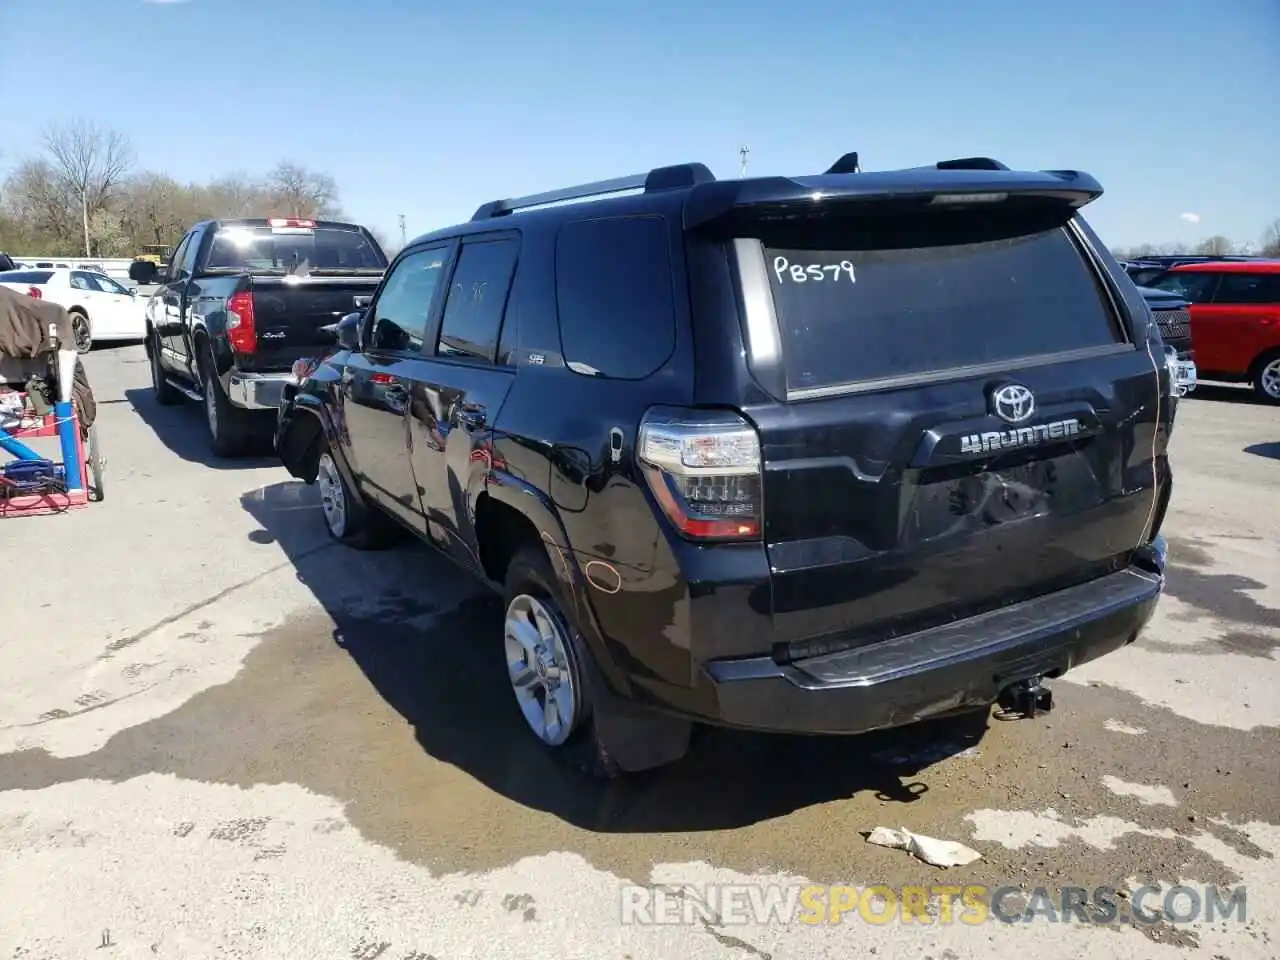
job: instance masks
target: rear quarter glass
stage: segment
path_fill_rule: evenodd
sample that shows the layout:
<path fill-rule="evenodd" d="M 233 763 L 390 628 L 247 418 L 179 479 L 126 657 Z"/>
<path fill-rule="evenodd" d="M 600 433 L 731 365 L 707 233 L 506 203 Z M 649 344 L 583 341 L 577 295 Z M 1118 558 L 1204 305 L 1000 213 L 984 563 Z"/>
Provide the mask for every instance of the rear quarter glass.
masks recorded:
<path fill-rule="evenodd" d="M 1062 227 L 1023 232 L 1011 224 L 1005 235 L 993 235 L 989 225 L 974 239 L 957 236 L 954 221 L 944 226 L 937 216 L 911 224 L 848 226 L 843 237 L 827 234 L 814 243 L 797 242 L 798 237 L 763 238 L 765 261 L 780 328 L 789 389 L 800 390 L 921 374 L 1112 345 L 1124 339 L 1098 278 L 1069 233 Z"/>

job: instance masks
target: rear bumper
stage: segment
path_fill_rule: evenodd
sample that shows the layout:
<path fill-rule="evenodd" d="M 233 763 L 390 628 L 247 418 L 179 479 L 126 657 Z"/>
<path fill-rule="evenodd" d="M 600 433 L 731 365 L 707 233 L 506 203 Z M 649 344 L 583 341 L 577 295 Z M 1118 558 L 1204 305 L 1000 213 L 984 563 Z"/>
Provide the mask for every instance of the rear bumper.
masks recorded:
<path fill-rule="evenodd" d="M 703 666 L 697 702 L 711 713 L 701 719 L 729 726 L 778 732 L 851 734 L 904 725 L 963 709 L 991 705 L 1006 686 L 1035 677 L 1054 677 L 1133 642 L 1152 617 L 1164 585 L 1165 543 L 1159 536 L 1144 552 L 1141 565 L 1075 587 L 963 621 L 856 649 L 780 665 L 769 657 L 712 661 Z"/>
<path fill-rule="evenodd" d="M 278 411 L 287 385 L 296 385 L 296 379 L 291 372 L 249 373 L 233 370 L 229 374 L 227 386 L 227 395 L 232 404 L 242 409 Z"/>

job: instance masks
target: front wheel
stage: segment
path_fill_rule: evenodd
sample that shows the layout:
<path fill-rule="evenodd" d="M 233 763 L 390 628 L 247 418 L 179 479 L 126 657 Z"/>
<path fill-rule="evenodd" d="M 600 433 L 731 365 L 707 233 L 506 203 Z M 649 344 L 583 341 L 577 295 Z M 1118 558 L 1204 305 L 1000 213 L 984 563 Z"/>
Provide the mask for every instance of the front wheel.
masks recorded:
<path fill-rule="evenodd" d="M 159 336 L 154 334 L 149 337 L 147 348 L 149 355 L 153 394 L 158 404 L 164 406 L 172 406 L 182 402 L 183 396 L 169 381 L 161 361 Z"/>
<path fill-rule="evenodd" d="M 76 351 L 82 355 L 89 353 L 92 348 L 92 338 L 91 329 L 87 315 L 77 310 L 70 311 L 72 323 L 72 328 Z"/>
<path fill-rule="evenodd" d="M 1254 391 L 1262 401 L 1271 404 L 1280 404 L 1280 351 L 1274 351 L 1261 358 L 1257 365 L 1253 381 Z"/>
<path fill-rule="evenodd" d="M 317 462 L 316 484 L 320 495 L 322 515 L 330 538 L 357 549 L 374 550 L 388 546 L 400 539 L 400 529 L 394 522 L 375 509 L 365 506 L 352 491 L 340 469 L 333 453 L 325 442 Z"/>

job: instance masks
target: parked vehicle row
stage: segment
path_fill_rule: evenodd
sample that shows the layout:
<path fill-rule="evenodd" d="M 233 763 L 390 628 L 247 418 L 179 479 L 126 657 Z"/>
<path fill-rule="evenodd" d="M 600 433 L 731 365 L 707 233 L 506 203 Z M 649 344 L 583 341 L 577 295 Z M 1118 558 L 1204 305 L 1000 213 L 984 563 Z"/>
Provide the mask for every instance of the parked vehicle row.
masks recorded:
<path fill-rule="evenodd" d="M 1189 303 L 1191 335 L 1199 375 L 1207 379 L 1251 384 L 1258 398 L 1270 404 L 1280 404 L 1280 260 L 1253 259 L 1249 260 L 1192 262 L 1174 266 L 1150 281 L 1151 285 Z"/>
<path fill-rule="evenodd" d="M 328 534 L 351 547 L 375 548 L 409 535 L 435 547 L 505 595 L 504 665 L 529 730 L 549 749 L 603 775 L 660 766 L 683 755 L 694 723 L 799 733 L 850 734 L 991 706 L 1032 715 L 1052 705 L 1042 681 L 1132 642 L 1150 619 L 1163 589 L 1166 545 L 1160 533 L 1173 485 L 1167 449 L 1184 371 L 1143 297 L 1081 215 L 1103 188 L 1081 171 L 1016 171 L 988 158 L 968 158 L 905 170 L 862 173 L 853 153 L 818 175 L 718 181 L 698 163 L 481 206 L 471 220 L 414 239 L 390 262 L 367 307 L 350 311 L 337 326 L 338 342 L 299 361 L 282 387 L 274 443 L 289 474 L 318 485 Z M 226 344 L 216 369 L 237 369 L 246 306 L 259 339 L 286 284 L 218 287 L 197 252 L 173 299 L 214 305 L 182 308 L 207 319 L 170 328 Z M 282 319 L 278 326 L 295 355 L 308 344 Z"/>
<path fill-rule="evenodd" d="M 1227 262 L 1247 262 L 1268 259 L 1263 257 L 1247 255 L 1155 255 L 1131 261 L 1123 261 L 1122 265 L 1137 285 L 1143 286 L 1172 267 L 1188 263 Z"/>

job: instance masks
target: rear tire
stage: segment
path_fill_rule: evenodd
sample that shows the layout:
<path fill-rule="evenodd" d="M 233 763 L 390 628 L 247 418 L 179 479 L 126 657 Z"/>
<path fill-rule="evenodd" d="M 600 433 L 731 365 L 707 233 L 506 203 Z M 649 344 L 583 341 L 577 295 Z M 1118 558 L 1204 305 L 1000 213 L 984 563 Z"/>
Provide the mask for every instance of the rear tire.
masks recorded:
<path fill-rule="evenodd" d="M 201 366 L 205 418 L 210 437 L 211 449 L 216 456 L 224 458 L 240 457 L 247 453 L 255 434 L 247 412 L 233 405 L 223 390 L 216 374 L 212 356 L 207 355 Z"/>
<path fill-rule="evenodd" d="M 322 513 L 327 531 L 332 539 L 357 550 L 375 550 L 387 547 L 402 539 L 402 529 L 392 520 L 376 509 L 365 505 L 352 491 L 327 441 L 322 438 L 321 449 L 317 463 L 316 482 L 320 494 Z"/>
<path fill-rule="evenodd" d="M 73 309 L 69 311 L 71 317 L 73 334 L 77 353 L 81 355 L 89 353 L 92 348 L 92 335 L 88 317 L 84 312 L 78 309 Z"/>
<path fill-rule="evenodd" d="M 575 620 L 571 605 L 562 598 L 561 587 L 541 542 L 523 545 L 508 565 L 505 580 L 506 613 L 504 639 L 506 670 L 527 726 L 546 750 L 579 771 L 599 780 L 665 767 L 679 760 L 688 752 L 693 725 L 688 719 L 660 714 L 613 692 L 601 672 Z M 569 703 L 573 712 L 564 727 L 548 734 L 545 709 L 547 681 L 563 682 L 556 674 L 568 674 L 570 690 L 557 690 L 556 705 Z M 544 708 L 541 712 L 529 704 L 530 695 Z M 534 654 L 542 660 L 541 671 L 533 664 Z M 526 688 L 542 686 L 542 694 Z M 532 625 L 529 614 L 542 621 Z"/>
<path fill-rule="evenodd" d="M 158 405 L 165 406 L 173 406 L 178 404 L 184 399 L 182 394 L 169 382 L 161 362 L 159 336 L 153 333 L 148 337 L 147 344 L 152 381 L 153 395 Z"/>
<path fill-rule="evenodd" d="M 1252 380 L 1255 393 L 1263 402 L 1274 405 L 1280 405 L 1280 350 L 1273 350 L 1262 356 L 1256 363 Z"/>
<path fill-rule="evenodd" d="M 602 781 L 615 778 L 622 772 L 597 734 L 593 692 L 588 676 L 591 655 L 559 597 L 557 582 L 542 547 L 531 544 L 520 549 L 508 565 L 505 580 L 504 650 L 507 673 L 526 726 L 544 748 L 571 767 Z M 552 710 L 560 726 L 546 724 L 548 698 L 558 706 Z"/>

